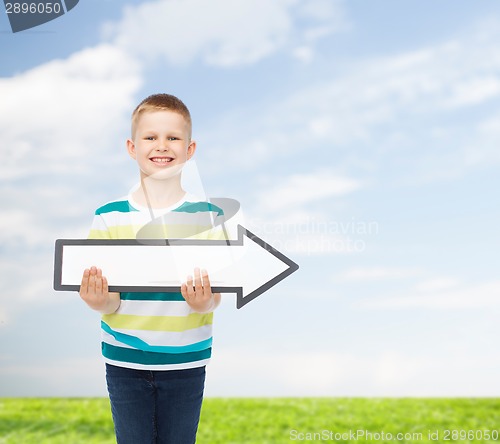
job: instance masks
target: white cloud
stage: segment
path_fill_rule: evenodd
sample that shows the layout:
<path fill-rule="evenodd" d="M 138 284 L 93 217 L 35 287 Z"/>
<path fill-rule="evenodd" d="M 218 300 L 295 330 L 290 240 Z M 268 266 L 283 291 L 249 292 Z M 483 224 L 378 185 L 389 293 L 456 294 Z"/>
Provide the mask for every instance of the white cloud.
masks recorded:
<path fill-rule="evenodd" d="M 470 139 L 464 150 L 464 159 L 468 167 L 471 168 L 487 164 L 496 164 L 500 162 L 500 151 L 498 148 L 500 145 L 500 110 L 496 109 L 493 113 L 488 113 L 487 116 L 475 124 L 474 129 L 475 137 Z"/>
<path fill-rule="evenodd" d="M 416 268 L 383 267 L 367 267 L 365 268 L 351 268 L 337 275 L 335 279 L 339 279 L 349 281 L 360 281 L 383 280 L 402 279 L 410 277 L 414 277 L 419 275 L 423 272 Z"/>
<path fill-rule="evenodd" d="M 43 397 L 59 397 L 76 396 L 89 397 L 106 395 L 105 378 L 105 372 L 103 362 L 97 354 L 88 358 L 67 358 L 53 359 L 48 362 L 38 362 L 34 365 L 25 365 L 12 362 L 7 358 L 3 360 L 3 364 L 0 370 L 0 375 L 3 382 L 2 391 L 2 396 Z"/>
<path fill-rule="evenodd" d="M 206 396 L 315 396 L 336 395 L 349 377 L 349 370 L 356 369 L 355 375 L 359 375 L 363 366 L 360 358 L 333 352 L 300 352 L 294 353 L 278 352 L 271 354 L 247 350 L 243 352 L 237 349 L 219 349 L 214 349 L 214 355 L 208 371 Z M 243 374 L 246 380 L 241 380 Z"/>
<path fill-rule="evenodd" d="M 402 294 L 397 296 L 375 297 L 368 299 L 363 299 L 355 305 L 361 308 L 366 308 L 378 310 L 385 310 L 389 309 L 400 310 L 416 309 L 449 310 L 491 309 L 500 307 L 500 281 L 491 281 L 474 285 L 457 287 L 457 282 L 444 279 L 436 279 L 418 284 L 416 288 L 409 290 L 406 294 Z"/>
<path fill-rule="evenodd" d="M 484 101 L 489 100 L 500 95 L 500 78 L 490 74 L 483 75 L 479 74 L 478 75 L 454 85 L 449 99 L 444 104 L 452 108 L 463 106 L 478 104 Z"/>
<path fill-rule="evenodd" d="M 46 307 L 50 307 L 63 313 L 69 301 L 74 302 L 80 298 L 76 292 L 66 293 L 53 291 L 54 259 L 54 254 L 53 250 L 54 238 L 45 239 L 47 246 L 33 248 L 22 246 L 16 249 L 9 249 L 10 253 L 8 258 L 5 253 L 0 261 L 1 272 L 0 277 L 0 291 L 4 296 L 0 306 L 0 328 L 4 327 L 16 329 L 25 327 L 25 314 Z M 44 323 L 38 319 L 30 328 L 39 322 Z"/>
<path fill-rule="evenodd" d="M 492 384 L 488 377 L 491 370 L 500 366 L 500 360 L 495 356 L 482 356 L 479 360 L 477 354 L 463 347 L 460 353 L 449 349 L 447 344 L 440 344 L 449 351 L 439 354 L 434 352 L 426 353 L 411 353 L 394 350 L 386 350 L 380 353 L 373 363 L 373 391 L 375 396 L 415 396 L 424 397 L 459 396 L 463 397 L 494 396 L 500 392 L 500 384 Z"/>
<path fill-rule="evenodd" d="M 236 349 L 216 349 L 208 371 L 206 396 L 292 396 L 296 397 L 305 396 L 493 396 L 500 393 L 500 383 L 491 384 L 491 379 L 481 377 L 500 367 L 500 359 L 495 356 L 483 357 L 479 359 L 475 351 L 462 347 L 460 354 L 448 344 L 439 353 L 429 352 L 425 353 L 392 349 L 375 350 L 370 353 L 361 353 L 357 354 L 334 351 L 307 351 L 293 353 L 284 351 L 277 351 L 272 354 L 247 350 L 243 351 Z"/>
<path fill-rule="evenodd" d="M 44 248 L 55 239 L 67 236 L 72 237 L 86 237 L 97 200 L 90 192 L 77 181 L 78 177 L 59 177 L 48 172 L 39 179 L 32 179 L 19 183 L 13 182 L 0 186 L 1 201 L 4 209 L 2 218 L 0 222 L 0 241 L 4 248 L 10 248 L 14 251 L 21 247 L 26 247 L 31 249 Z M 88 178 L 84 176 L 79 180 L 85 182 Z"/>
<path fill-rule="evenodd" d="M 361 171 L 368 179 L 376 174 L 379 180 L 391 180 L 395 183 L 419 183 L 456 177 L 473 168 L 487 167 L 500 161 L 497 145 L 488 137 L 497 121 L 485 120 L 479 109 L 493 108 L 487 115 L 498 114 L 500 58 L 498 26 L 485 29 L 480 23 L 462 33 L 465 37 L 453 38 L 435 45 L 400 54 L 367 58 L 354 62 L 344 62 L 336 75 L 325 74 L 323 81 L 316 80 L 281 100 L 276 100 L 268 107 L 239 112 L 220 120 L 220 128 L 213 128 L 206 138 L 217 140 L 218 145 L 206 148 L 212 156 L 206 160 L 214 174 L 224 168 L 216 159 L 223 158 L 237 169 L 259 171 L 264 163 L 280 162 L 291 171 L 298 171 L 306 162 L 309 166 L 314 160 L 325 165 L 335 165 L 336 171 Z M 295 56 L 310 61 L 312 54 L 306 45 L 295 47 Z M 239 141 L 237 150 L 226 150 L 235 140 Z"/>
<path fill-rule="evenodd" d="M 9 325 L 10 319 L 6 308 L 2 306 L 0 306 L 0 328 L 3 328 Z"/>
<path fill-rule="evenodd" d="M 9 78 L 0 79 L 0 131 L 2 135 L 3 161 L 0 170 L 3 179 L 49 175 L 53 173 L 80 174 L 109 160 L 111 151 L 115 151 L 117 134 L 122 131 L 133 104 L 133 96 L 141 82 L 137 62 L 121 50 L 109 45 L 101 45 L 96 47 L 82 50 L 63 60 L 54 60 Z"/>
<path fill-rule="evenodd" d="M 449 277 L 439 277 L 437 278 L 429 279 L 421 282 L 416 285 L 416 290 L 420 292 L 433 292 L 438 291 L 447 290 L 451 288 L 459 286 L 460 282 L 457 279 Z"/>
<path fill-rule="evenodd" d="M 404 54 L 370 59 L 353 66 L 347 75 L 319 85 L 315 85 L 297 94 L 281 106 L 285 109 L 306 111 L 304 122 L 309 122 L 312 133 L 339 143 L 367 139 L 371 140 L 378 126 L 385 125 L 392 126 L 396 121 L 406 125 L 406 116 L 412 116 L 412 120 L 423 118 L 422 113 L 451 112 L 450 108 L 458 108 L 479 104 L 497 97 L 500 93 L 500 82 L 497 73 L 500 68 L 500 58 L 498 54 L 498 33 L 491 34 L 488 40 L 480 45 L 477 29 L 476 34 L 467 39 L 449 42 Z"/>
<path fill-rule="evenodd" d="M 342 27 L 347 25 L 347 21 L 344 15 L 344 12 L 341 7 L 341 1 L 337 0 L 306 0 L 298 3 L 298 10 L 301 17 L 322 21 L 328 20 L 331 26 Z"/>
<path fill-rule="evenodd" d="M 0 126 L 3 160 L 0 166 L 3 216 L 0 226 L 0 238 L 4 246 L 24 244 L 32 247 L 44 245 L 71 225 L 89 224 L 91 215 L 89 208 L 94 202 L 89 190 L 102 187 L 115 170 L 108 167 L 109 163 L 116 165 L 126 158 L 125 151 L 120 157 L 119 136 L 129 126 L 129 115 L 133 105 L 134 95 L 141 83 L 138 63 L 122 51 L 109 45 L 101 45 L 76 52 L 66 59 L 54 60 L 9 78 L 0 78 Z M 60 227 L 66 222 L 65 228 Z"/>
<path fill-rule="evenodd" d="M 261 194 L 260 202 L 258 205 L 266 214 L 270 212 L 278 212 L 285 208 L 301 207 L 306 204 L 348 194 L 358 189 L 362 186 L 359 181 L 351 178 L 337 176 L 326 170 L 318 170 L 308 173 L 294 174 L 284 177 L 281 181 L 274 177 L 272 182 L 279 182 L 279 184 L 271 187 Z"/>
<path fill-rule="evenodd" d="M 107 24 L 104 28 L 104 34 L 119 46 L 139 56 L 151 59 L 162 55 L 173 65 L 185 64 L 200 59 L 210 65 L 229 67 L 254 63 L 276 52 L 307 41 L 310 46 L 317 39 L 336 31 L 342 30 L 344 25 L 344 15 L 339 1 L 327 2 L 320 0 L 309 0 L 302 2 L 295 0 L 276 0 L 271 2 L 263 0 L 216 0 L 208 2 L 203 0 L 158 0 L 143 3 L 137 6 L 127 6 L 121 21 Z M 295 21 L 305 19 L 310 22 L 306 36 Z"/>
<path fill-rule="evenodd" d="M 247 221 L 248 226 L 278 250 L 295 254 L 310 255 L 325 255 L 343 253 L 359 253 L 366 248 L 364 237 L 376 234 L 373 224 L 355 220 L 337 220 L 328 215 L 332 202 L 355 191 L 363 186 L 359 180 L 333 174 L 329 170 L 319 169 L 311 172 L 291 175 L 280 179 L 273 176 L 271 185 L 265 178 L 260 188 L 256 191 L 254 204 L 248 214 L 265 215 L 265 220 L 255 216 Z"/>
<path fill-rule="evenodd" d="M 311 47 L 303 45 L 296 48 L 292 51 L 292 54 L 295 58 L 304 63 L 309 63 L 313 60 L 314 56 L 314 51 Z"/>
<path fill-rule="evenodd" d="M 295 255 L 316 256 L 330 256 L 333 254 L 351 254 L 362 253 L 366 248 L 366 242 L 362 239 L 339 235 L 332 233 L 316 233 L 298 234 L 297 232 L 281 233 L 279 225 L 275 225 L 275 232 L 265 237 L 266 242 L 267 242 L 280 251 Z"/>

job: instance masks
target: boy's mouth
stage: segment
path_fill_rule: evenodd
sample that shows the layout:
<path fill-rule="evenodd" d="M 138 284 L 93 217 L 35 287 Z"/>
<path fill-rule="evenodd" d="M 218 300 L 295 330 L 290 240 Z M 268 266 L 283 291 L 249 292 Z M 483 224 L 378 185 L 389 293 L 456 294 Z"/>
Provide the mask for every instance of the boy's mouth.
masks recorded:
<path fill-rule="evenodd" d="M 172 161 L 175 160 L 171 157 L 153 157 L 149 159 L 154 163 L 158 165 L 166 165 Z"/>

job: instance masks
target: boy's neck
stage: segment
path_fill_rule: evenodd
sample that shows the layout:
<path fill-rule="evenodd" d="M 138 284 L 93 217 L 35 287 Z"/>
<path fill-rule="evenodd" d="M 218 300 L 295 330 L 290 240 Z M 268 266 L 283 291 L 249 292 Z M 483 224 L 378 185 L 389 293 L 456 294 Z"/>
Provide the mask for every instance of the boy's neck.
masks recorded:
<path fill-rule="evenodd" d="M 150 177 L 141 177 L 141 182 L 139 188 L 132 193 L 132 198 L 142 206 L 152 208 L 166 208 L 171 206 L 180 200 L 186 193 L 183 189 L 180 182 L 180 175 L 177 175 L 168 179 L 157 180 Z"/>

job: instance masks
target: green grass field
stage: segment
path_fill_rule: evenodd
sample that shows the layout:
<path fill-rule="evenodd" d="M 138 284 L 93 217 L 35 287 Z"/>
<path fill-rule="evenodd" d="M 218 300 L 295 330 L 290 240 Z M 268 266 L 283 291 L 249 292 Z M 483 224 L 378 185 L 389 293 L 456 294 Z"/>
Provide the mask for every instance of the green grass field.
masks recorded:
<path fill-rule="evenodd" d="M 327 398 L 229 399 L 207 398 L 204 402 L 197 442 L 201 444 L 230 444 L 243 443 L 253 444 L 307 442 L 336 442 L 381 443 L 385 442 L 430 443 L 500 442 L 500 399 L 425 399 L 413 398 L 393 399 L 353 398 Z M 0 444 L 58 443 L 63 444 L 115 443 L 108 399 L 0 399 Z"/>

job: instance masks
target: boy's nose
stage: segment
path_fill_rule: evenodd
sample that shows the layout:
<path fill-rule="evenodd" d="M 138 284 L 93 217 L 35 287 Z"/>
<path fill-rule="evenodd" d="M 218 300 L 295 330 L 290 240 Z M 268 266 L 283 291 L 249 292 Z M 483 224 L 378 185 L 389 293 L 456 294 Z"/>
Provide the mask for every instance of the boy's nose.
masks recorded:
<path fill-rule="evenodd" d="M 169 148 L 167 143 L 165 142 L 160 141 L 159 144 L 156 149 L 159 151 L 168 151 Z"/>

